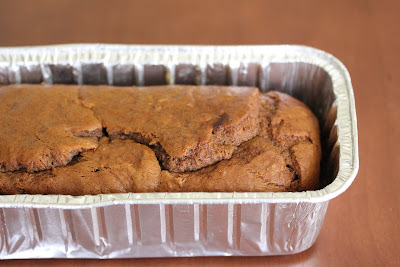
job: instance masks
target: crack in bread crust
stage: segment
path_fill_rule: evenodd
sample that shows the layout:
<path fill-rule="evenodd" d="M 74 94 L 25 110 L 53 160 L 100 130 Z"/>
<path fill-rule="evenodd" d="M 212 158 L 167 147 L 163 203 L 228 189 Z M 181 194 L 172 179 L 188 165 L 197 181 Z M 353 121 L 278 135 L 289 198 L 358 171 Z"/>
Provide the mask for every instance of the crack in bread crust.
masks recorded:
<path fill-rule="evenodd" d="M 96 119 L 88 108 L 82 105 L 79 99 L 79 87 L 27 85 L 12 85 L 1 88 L 0 95 L 2 99 L 0 106 L 0 122 L 3 126 L 0 130 L 0 172 L 23 170 L 34 172 L 67 165 L 75 155 L 86 150 L 95 149 L 98 144 L 98 140 L 102 135 L 100 121 Z"/>
<path fill-rule="evenodd" d="M 318 121 L 309 109 L 301 102 L 293 98 L 288 98 L 288 96 L 277 92 L 271 92 L 266 94 L 271 96 L 274 100 L 274 111 L 271 119 L 270 130 L 271 134 L 270 137 L 275 147 L 278 147 L 281 151 L 281 153 L 287 163 L 288 168 L 292 174 L 292 182 L 290 188 L 294 191 L 300 191 L 304 190 L 317 189 L 319 185 L 319 163 L 321 156 L 321 149 L 319 137 L 319 128 Z M 315 153 L 309 156 L 309 160 L 314 163 L 315 173 L 309 175 L 307 168 L 303 171 L 301 167 L 306 163 L 304 162 L 299 162 L 294 154 L 293 148 L 299 145 L 310 145 L 317 149 Z M 289 111 L 298 107 L 301 107 L 303 113 L 297 114 L 294 118 L 286 113 L 286 122 L 285 120 L 285 116 L 277 118 L 277 114 L 279 110 L 279 106 L 281 102 L 285 98 L 293 104 L 289 107 L 281 107 L 280 109 Z M 291 127 L 298 128 L 299 131 L 294 133 L 286 129 Z M 317 133 L 318 138 L 315 138 L 316 134 L 309 134 L 313 131 Z M 299 121 L 303 121 L 304 125 L 299 126 Z M 276 118 L 278 122 L 272 123 Z"/>
<path fill-rule="evenodd" d="M 76 195 L 129 192 L 153 192 L 157 191 L 159 184 L 159 178 L 161 170 L 153 152 L 146 146 L 136 143 L 131 140 L 114 140 L 110 141 L 105 137 L 100 139 L 98 148 L 95 150 L 83 152 L 78 156 L 74 158 L 73 164 L 63 167 L 32 173 L 18 171 L 12 172 L 0 173 L 0 193 L 5 194 L 18 194 L 22 192 L 30 194 L 61 194 Z"/>
<path fill-rule="evenodd" d="M 194 174 L 190 173 L 176 174 L 162 172 L 162 178 L 161 190 L 164 191 L 231 191 L 234 187 L 236 191 L 295 191 L 311 189 L 317 189 L 319 182 L 309 182 L 318 180 L 319 174 L 319 159 L 317 154 L 317 166 L 311 166 L 318 169 L 315 173 L 308 174 L 308 170 L 300 167 L 305 163 L 299 161 L 292 149 L 300 144 L 315 145 L 310 136 L 306 134 L 302 135 L 295 135 L 287 134 L 286 127 L 290 127 L 291 120 L 289 117 L 285 122 L 285 116 L 282 118 L 276 118 L 278 112 L 281 108 L 280 105 L 282 94 L 274 92 L 271 92 L 263 95 L 264 99 L 260 114 L 260 130 L 257 136 L 246 142 L 241 144 L 233 154 L 230 160 L 224 160 L 210 167 L 203 168 Z M 263 174 L 261 175 L 255 170 L 261 163 L 254 165 L 251 161 L 257 161 L 258 158 L 267 161 L 281 163 L 274 167 L 278 170 L 276 173 L 268 173 L 269 170 L 258 170 Z M 245 169 L 247 174 L 252 174 L 248 178 L 253 180 L 251 185 L 243 185 L 243 182 L 235 178 L 240 177 L 241 168 Z M 241 167 L 228 175 L 225 175 L 224 170 L 219 167 L 225 165 L 225 169 L 234 168 L 228 164 L 234 161 L 236 165 Z M 272 181 L 275 174 L 280 178 L 275 183 Z M 270 144 L 268 149 L 260 149 L 264 144 Z M 318 141 L 316 154 L 320 153 L 319 140 Z M 310 118 L 299 116 L 294 119 L 310 119 Z M 299 101 L 293 101 L 295 105 L 299 105 Z M 270 154 L 274 149 L 277 154 Z M 248 166 L 252 166 L 253 169 L 246 169 Z M 265 181 L 265 177 L 269 177 L 269 181 Z M 306 123 L 305 128 L 309 127 Z M 242 173 L 243 177 L 247 175 Z M 318 125 L 313 122 L 314 126 Z"/>
<path fill-rule="evenodd" d="M 259 122 L 259 105 L 260 93 L 257 88 L 243 87 L 191 86 L 154 86 L 143 88 L 118 88 L 103 86 L 95 88 L 87 86 L 81 88 L 81 98 L 91 106 L 97 117 L 101 118 L 104 127 L 108 129 L 111 138 L 131 139 L 137 142 L 151 146 L 157 144 L 154 148 L 164 168 L 174 172 L 194 171 L 215 163 L 223 159 L 229 159 L 237 146 L 257 135 Z"/>

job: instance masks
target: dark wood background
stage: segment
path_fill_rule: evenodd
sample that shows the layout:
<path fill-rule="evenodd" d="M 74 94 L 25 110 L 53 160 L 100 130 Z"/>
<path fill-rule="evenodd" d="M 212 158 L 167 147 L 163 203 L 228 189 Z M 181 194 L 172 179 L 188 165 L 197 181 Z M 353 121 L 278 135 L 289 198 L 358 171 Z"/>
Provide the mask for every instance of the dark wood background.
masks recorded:
<path fill-rule="evenodd" d="M 353 185 L 342 195 L 331 201 L 321 233 L 315 245 L 307 251 L 293 256 L 265 257 L 226 257 L 102 260 L 29 260 L 1 261 L 0 265 L 46 265 L 55 266 L 78 265 L 98 265 L 102 266 L 144 264 L 151 266 L 248 266 L 266 265 L 333 266 L 400 266 L 400 229 L 399 202 L 400 178 L 398 170 L 400 163 L 400 148 L 398 139 L 400 135 L 400 1 L 286 1 L 141 1 L 44 1 L 16 1 L 0 0 L 0 46 L 38 45 L 68 43 L 178 44 L 302 44 L 315 47 L 332 53 L 346 65 L 352 78 L 355 95 L 358 120 L 360 163 L 360 171 Z"/>

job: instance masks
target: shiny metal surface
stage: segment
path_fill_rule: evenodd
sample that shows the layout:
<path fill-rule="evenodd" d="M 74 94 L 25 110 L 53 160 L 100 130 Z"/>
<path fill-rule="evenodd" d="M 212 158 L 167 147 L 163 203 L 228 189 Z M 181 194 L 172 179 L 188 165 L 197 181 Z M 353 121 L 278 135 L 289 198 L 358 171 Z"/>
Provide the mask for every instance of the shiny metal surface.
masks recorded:
<path fill-rule="evenodd" d="M 17 83 L 59 83 L 129 85 L 172 84 L 176 83 L 193 84 L 224 84 L 257 86 L 263 91 L 274 89 L 289 93 L 306 103 L 320 119 L 324 156 L 322 165 L 321 182 L 326 185 L 322 190 L 291 193 L 133 193 L 75 197 L 63 195 L 54 196 L 34 195 L 0 195 L 0 258 L 68 257 L 93 258 L 142 257 L 227 255 L 269 255 L 297 253 L 310 247 L 314 242 L 322 225 L 329 200 L 340 194 L 350 186 L 358 170 L 358 141 L 354 98 L 349 74 L 341 62 L 325 52 L 308 47 L 288 45 L 274 46 L 146 46 L 124 45 L 86 45 L 82 44 L 39 47 L 0 48 L 0 84 Z"/>

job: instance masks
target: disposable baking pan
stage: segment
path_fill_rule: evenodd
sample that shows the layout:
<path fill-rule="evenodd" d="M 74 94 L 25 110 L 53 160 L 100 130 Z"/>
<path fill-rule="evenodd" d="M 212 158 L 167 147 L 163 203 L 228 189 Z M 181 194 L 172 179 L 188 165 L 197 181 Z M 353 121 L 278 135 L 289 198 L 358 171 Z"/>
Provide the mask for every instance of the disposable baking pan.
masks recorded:
<path fill-rule="evenodd" d="M 74 197 L 66 195 L 0 195 L 0 259 L 23 258 L 107 258 L 237 255 L 270 255 L 298 253 L 307 249 L 314 243 L 322 226 L 329 200 L 344 192 L 355 178 L 359 164 L 355 104 L 349 73 L 341 62 L 326 52 L 309 47 L 292 45 L 254 46 L 172 46 L 76 44 L 34 47 L 0 48 L 0 84 L 23 83 L 105 84 L 122 86 L 168 84 L 208 84 L 257 86 L 263 92 L 273 89 L 285 92 L 303 101 L 313 110 L 320 122 L 323 151 L 322 170 L 320 179 L 325 187 L 316 191 L 286 193 L 132 193 Z"/>

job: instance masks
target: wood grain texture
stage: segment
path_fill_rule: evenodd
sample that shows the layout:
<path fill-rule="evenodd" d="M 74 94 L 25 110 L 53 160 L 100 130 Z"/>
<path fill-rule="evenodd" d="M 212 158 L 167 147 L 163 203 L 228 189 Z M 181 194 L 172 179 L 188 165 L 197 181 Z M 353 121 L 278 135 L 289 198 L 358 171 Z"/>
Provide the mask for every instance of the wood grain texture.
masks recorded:
<path fill-rule="evenodd" d="M 66 1 L 22 1 L 0 0 L 0 46 L 33 45 L 88 42 L 143 44 L 302 44 L 319 48 L 333 54 L 345 64 L 351 74 L 356 100 L 359 133 L 360 171 L 353 185 L 342 195 L 331 201 L 321 233 L 315 245 L 307 251 L 296 255 L 275 257 L 226 257 L 102 260 L 29 260 L 1 261 L 0 265 L 19 266 L 41 265 L 45 266 L 90 265 L 102 266 L 144 264 L 151 266 L 254 266 L 263 265 L 286 266 L 400 266 L 400 178 L 396 170 L 400 162 L 400 144 L 398 140 L 400 133 L 400 1 L 296 1 L 292 0 L 282 1 L 154 1 Z"/>

